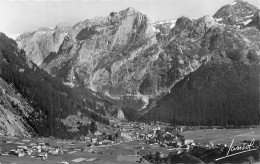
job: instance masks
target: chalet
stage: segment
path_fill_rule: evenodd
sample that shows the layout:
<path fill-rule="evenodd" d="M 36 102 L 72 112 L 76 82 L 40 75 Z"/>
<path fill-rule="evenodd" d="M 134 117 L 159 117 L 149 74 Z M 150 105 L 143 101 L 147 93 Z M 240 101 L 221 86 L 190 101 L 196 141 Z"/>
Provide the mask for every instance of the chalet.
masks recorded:
<path fill-rule="evenodd" d="M 93 138 L 92 137 L 91 142 L 96 143 L 97 142 L 97 138 Z"/>
<path fill-rule="evenodd" d="M 105 145 L 111 144 L 111 141 L 109 140 L 104 140 L 103 143 Z"/>
<path fill-rule="evenodd" d="M 14 142 L 12 141 L 6 141 L 6 144 L 12 144 Z"/>
<path fill-rule="evenodd" d="M 91 137 L 85 137 L 85 141 L 90 142 L 91 142 Z"/>
<path fill-rule="evenodd" d="M 48 154 L 45 152 L 41 153 L 39 153 L 38 158 L 43 159 L 44 160 L 48 158 Z"/>
<path fill-rule="evenodd" d="M 41 146 L 39 145 L 34 145 L 36 146 L 32 146 L 32 149 L 41 149 Z"/>
<path fill-rule="evenodd" d="M 151 134 L 148 134 L 147 137 L 150 138 L 154 135 Z"/>
<path fill-rule="evenodd" d="M 184 144 L 180 141 L 177 141 L 177 148 L 179 145 L 179 147 L 183 145 Z"/>
<path fill-rule="evenodd" d="M 33 150 L 32 149 L 28 149 L 24 152 L 27 154 L 31 156 L 33 152 Z"/>
<path fill-rule="evenodd" d="M 18 151 L 17 154 L 18 157 L 22 157 L 25 156 L 25 152 L 23 151 Z"/>
<path fill-rule="evenodd" d="M 168 159 L 168 155 L 163 154 L 161 155 L 160 153 L 160 159 L 162 163 L 167 163 Z"/>
<path fill-rule="evenodd" d="M 17 150 L 27 150 L 28 149 L 27 146 L 17 146 Z"/>
<path fill-rule="evenodd" d="M 45 146 L 45 143 L 44 142 L 40 142 L 39 144 L 38 142 L 38 145 L 43 146 Z"/>
<path fill-rule="evenodd" d="M 30 143 L 30 146 L 36 146 L 38 144 L 34 143 Z"/>
<path fill-rule="evenodd" d="M 134 129 L 132 124 L 124 124 L 122 128 L 122 131 L 126 131 L 124 132 L 129 131 L 133 131 Z"/>
<path fill-rule="evenodd" d="M 103 134 L 99 131 L 96 131 L 95 134 L 97 136 L 99 136 Z"/>
<path fill-rule="evenodd" d="M 14 149 L 10 151 L 11 156 L 12 155 L 15 155 L 19 157 L 23 157 L 25 154 L 25 152 L 21 150 L 14 150 Z"/>
<path fill-rule="evenodd" d="M 17 150 L 13 149 L 9 151 L 11 152 L 9 154 L 13 155 L 17 155 L 16 152 L 16 151 Z"/>
<path fill-rule="evenodd" d="M 194 143 L 195 143 L 193 139 L 183 139 L 183 144 L 187 145 L 191 144 L 190 145 Z"/>
<path fill-rule="evenodd" d="M 53 155 L 55 155 L 59 153 L 58 149 L 54 149 L 54 148 L 50 150 L 49 149 L 49 153 Z"/>

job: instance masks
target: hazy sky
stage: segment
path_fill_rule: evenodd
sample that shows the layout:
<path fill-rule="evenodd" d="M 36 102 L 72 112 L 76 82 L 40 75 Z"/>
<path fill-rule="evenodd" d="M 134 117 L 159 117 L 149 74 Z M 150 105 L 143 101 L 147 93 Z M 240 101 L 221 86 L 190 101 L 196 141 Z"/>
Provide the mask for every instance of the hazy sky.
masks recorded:
<path fill-rule="evenodd" d="M 206 15 L 212 15 L 223 5 L 232 3 L 235 0 L 0 0 L 0 31 L 5 33 L 9 36 L 22 33 L 26 31 L 34 31 L 41 27 L 51 27 L 62 22 L 68 22 L 73 23 L 97 16 L 108 16 L 113 11 L 120 11 L 125 9 L 128 7 L 133 7 L 143 13 L 148 15 L 153 22 L 160 20 L 175 19 L 181 16 L 187 16 L 191 18 L 197 18 Z M 255 5 L 260 8 L 260 0 L 246 0 L 250 3 Z"/>

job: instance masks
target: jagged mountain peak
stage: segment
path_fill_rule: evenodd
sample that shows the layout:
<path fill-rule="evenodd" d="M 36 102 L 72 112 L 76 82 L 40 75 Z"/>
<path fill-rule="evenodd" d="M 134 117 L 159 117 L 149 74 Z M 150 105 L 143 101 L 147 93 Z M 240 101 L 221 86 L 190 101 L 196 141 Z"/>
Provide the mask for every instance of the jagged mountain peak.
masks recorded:
<path fill-rule="evenodd" d="M 143 14 L 139 12 L 139 11 L 132 7 L 129 7 L 125 9 L 117 12 L 113 11 L 115 12 L 111 12 L 109 16 L 112 17 L 116 16 L 118 14 L 122 15 L 129 16 L 129 14 L 136 14 L 134 13 L 138 14 L 136 13 Z"/>
<path fill-rule="evenodd" d="M 168 38 L 172 38 L 176 36 L 186 37 L 193 38 L 197 38 L 202 36 L 207 30 L 213 26 L 217 26 L 217 24 L 213 17 L 207 15 L 197 19 L 192 19 L 192 20 L 184 16 L 181 17 L 177 19 L 176 23 L 174 28 L 172 28 L 168 36 Z"/>
<path fill-rule="evenodd" d="M 137 17 L 135 16 L 142 17 L 146 17 L 146 15 L 140 12 L 134 8 L 132 7 L 128 7 L 130 8 L 126 8 L 125 10 L 122 10 L 118 12 L 111 12 L 108 18 L 113 19 L 129 19 L 127 18 L 131 19 L 131 17 Z"/>
<path fill-rule="evenodd" d="M 236 0 L 230 4 L 224 6 L 219 9 L 213 16 L 219 24 L 229 25 L 237 27 L 241 27 L 244 26 L 249 23 L 256 12 L 260 10 L 255 6 L 244 1 L 240 0 Z"/>
<path fill-rule="evenodd" d="M 194 24 L 196 24 L 196 26 L 202 26 L 206 28 L 209 28 L 217 24 L 216 23 L 216 22 L 212 16 L 206 15 L 205 16 L 194 21 Z"/>
<path fill-rule="evenodd" d="M 175 27 L 180 28 L 184 28 L 184 29 L 192 25 L 192 20 L 191 20 L 187 17 L 183 16 L 179 18 L 178 18 L 176 22 Z"/>
<path fill-rule="evenodd" d="M 2 37 L 7 36 L 2 32 L 0 32 L 0 37 Z"/>
<path fill-rule="evenodd" d="M 259 9 L 255 6 L 245 1 L 241 0 L 236 0 L 230 4 L 223 6 L 225 8 L 233 9 L 234 12 L 240 12 L 237 10 L 242 10 L 247 8 L 253 10 L 257 10 Z"/>
<path fill-rule="evenodd" d="M 126 9 L 122 11 L 131 12 L 138 12 L 135 8 L 131 7 L 129 7 Z"/>

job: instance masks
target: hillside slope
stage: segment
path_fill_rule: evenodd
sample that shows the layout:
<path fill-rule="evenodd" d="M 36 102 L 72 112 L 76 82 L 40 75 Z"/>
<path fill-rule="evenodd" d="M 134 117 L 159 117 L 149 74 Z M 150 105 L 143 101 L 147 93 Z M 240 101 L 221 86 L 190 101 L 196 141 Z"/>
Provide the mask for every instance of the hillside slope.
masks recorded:
<path fill-rule="evenodd" d="M 27 137 L 32 135 L 35 133 L 33 129 L 28 124 L 26 119 L 28 118 L 31 113 L 32 113 L 33 109 L 23 98 L 19 93 L 17 93 L 15 89 L 7 84 L 4 80 L 0 78 L 0 130 L 1 128 L 3 134 L 5 135 L 18 136 L 23 136 Z"/>
<path fill-rule="evenodd" d="M 63 85 L 61 81 L 51 76 L 39 68 L 34 63 L 26 62 L 25 52 L 23 50 L 19 50 L 15 42 L 4 34 L 0 32 L 0 75 L 3 80 L 1 82 L 1 93 L 1 109 L 3 120 L 7 120 L 9 124 L 5 124 L 3 127 L 8 134 L 17 135 L 26 134 L 31 128 L 39 135 L 49 136 L 51 135 L 63 138 L 67 136 L 72 136 L 67 129 L 69 128 L 62 124 L 61 119 L 64 119 L 68 116 L 81 112 L 83 116 L 90 118 L 92 120 L 100 122 L 105 124 L 109 124 L 108 120 L 102 115 L 106 114 L 98 111 L 97 105 L 98 99 L 93 99 L 90 93 L 86 91 L 82 93 Z M 88 95 L 88 99 L 83 99 L 87 95 Z M 7 88 L 12 84 L 12 88 Z M 24 126 L 28 126 L 27 130 Z M 19 121 L 18 118 L 22 118 Z M 78 135 L 80 135 L 80 130 Z"/>

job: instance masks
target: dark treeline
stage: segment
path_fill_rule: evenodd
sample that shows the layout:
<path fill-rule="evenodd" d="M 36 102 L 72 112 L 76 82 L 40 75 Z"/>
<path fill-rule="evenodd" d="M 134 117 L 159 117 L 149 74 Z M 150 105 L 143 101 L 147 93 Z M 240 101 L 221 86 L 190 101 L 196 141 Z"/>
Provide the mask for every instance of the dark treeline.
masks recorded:
<path fill-rule="evenodd" d="M 58 127 L 62 127 L 62 125 L 58 123 L 57 119 L 66 118 L 68 115 L 75 114 L 79 111 L 85 115 L 86 115 L 94 120 L 105 124 L 109 124 L 109 121 L 104 117 L 92 111 L 86 109 L 89 108 L 95 111 L 95 100 L 87 100 L 83 101 L 79 94 L 71 88 L 64 86 L 61 80 L 54 78 L 46 73 L 46 72 L 40 69 L 34 64 L 30 63 L 30 67 L 26 64 L 25 55 L 24 51 L 18 51 L 16 44 L 12 39 L 7 38 L 4 34 L 0 33 L 0 55 L 1 61 L 0 70 L 0 75 L 8 84 L 12 83 L 19 93 L 21 93 L 24 98 L 26 98 L 29 103 L 34 109 L 33 113 L 27 119 L 29 123 L 33 128 L 37 134 L 46 136 L 55 135 L 60 132 L 57 131 L 65 128 L 56 128 Z M 19 70 L 24 69 L 24 72 Z"/>
<path fill-rule="evenodd" d="M 211 62 L 203 66 L 199 69 L 186 77 L 180 82 L 174 86 L 170 93 L 161 99 L 153 109 L 142 118 L 145 121 L 152 121 L 156 120 L 165 122 L 169 122 L 176 125 L 216 125 L 227 126 L 231 125 L 235 126 L 248 125 L 254 125 L 259 124 L 260 112 L 259 108 L 260 100 L 259 92 L 260 88 L 260 75 L 259 77 L 260 70 L 258 65 L 254 64 L 247 64 L 238 62 L 230 63 L 217 63 Z"/>
<path fill-rule="evenodd" d="M 71 132 L 60 120 L 56 120 L 56 130 L 55 130 L 53 135 L 61 139 L 80 139 L 82 135 L 83 136 L 87 136 L 89 134 L 94 134 L 97 130 L 97 126 L 95 122 L 93 121 L 89 124 L 84 125 L 80 122 L 78 122 L 79 125 L 77 129 L 79 130 L 77 131 Z"/>

